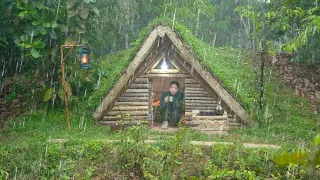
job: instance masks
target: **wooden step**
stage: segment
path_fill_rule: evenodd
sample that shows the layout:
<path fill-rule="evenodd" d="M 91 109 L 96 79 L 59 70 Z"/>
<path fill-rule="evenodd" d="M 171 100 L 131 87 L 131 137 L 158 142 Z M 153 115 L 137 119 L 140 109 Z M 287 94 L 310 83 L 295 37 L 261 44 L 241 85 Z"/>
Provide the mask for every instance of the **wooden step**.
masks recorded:
<path fill-rule="evenodd" d="M 148 106 L 148 102 L 117 102 L 116 101 L 115 106 L 121 105 L 122 106 L 126 105 L 127 106 Z"/>
<path fill-rule="evenodd" d="M 118 98 L 118 102 L 136 102 L 134 101 L 143 102 L 148 102 L 149 98 L 150 97 L 137 97 L 133 96 L 131 97 L 120 97 Z"/>
<path fill-rule="evenodd" d="M 127 93 L 148 93 L 148 89 L 128 89 L 124 92 Z"/>
<path fill-rule="evenodd" d="M 104 116 L 103 120 L 105 121 L 120 120 L 120 118 L 116 116 Z M 134 120 L 148 120 L 148 116 L 132 116 L 130 117 Z"/>
<path fill-rule="evenodd" d="M 134 120 L 136 121 L 123 121 L 125 122 L 119 121 L 99 121 L 100 124 L 105 125 L 116 125 L 127 124 L 125 125 L 130 124 L 148 124 L 148 120 L 140 121 Z"/>
<path fill-rule="evenodd" d="M 148 110 L 148 106 L 114 106 L 112 109 L 112 111 L 121 111 L 119 110 L 123 111 L 125 110 L 129 111 L 136 110 L 136 111 L 141 110 Z"/>
<path fill-rule="evenodd" d="M 107 116 L 115 116 L 121 114 L 131 114 L 132 116 L 139 115 L 146 116 L 148 115 L 148 111 L 111 111 L 107 113 Z"/>

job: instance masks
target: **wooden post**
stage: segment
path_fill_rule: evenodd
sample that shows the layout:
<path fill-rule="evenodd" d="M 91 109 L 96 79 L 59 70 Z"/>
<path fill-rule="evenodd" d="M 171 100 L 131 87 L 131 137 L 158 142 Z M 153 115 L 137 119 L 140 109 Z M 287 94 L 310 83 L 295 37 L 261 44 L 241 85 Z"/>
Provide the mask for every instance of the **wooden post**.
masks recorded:
<path fill-rule="evenodd" d="M 64 97 L 66 112 L 66 118 L 68 129 L 69 133 L 70 131 L 70 123 L 68 111 L 68 104 L 66 90 L 65 72 L 64 62 L 64 58 L 63 51 L 64 47 L 62 45 L 61 48 L 61 61 L 62 75 L 62 79 L 64 90 Z"/>
<path fill-rule="evenodd" d="M 153 90 L 152 85 L 152 80 L 150 79 L 148 79 L 148 97 L 149 95 L 148 100 L 148 122 L 149 128 L 152 128 L 153 126 L 153 119 L 154 121 L 152 104 L 153 100 L 152 95 Z"/>
<path fill-rule="evenodd" d="M 68 110 L 68 103 L 67 90 L 65 76 L 65 71 L 64 62 L 67 57 L 71 52 L 74 47 L 81 47 L 84 45 L 62 45 L 60 46 L 61 60 L 62 77 L 62 81 L 64 90 L 64 99 L 66 111 L 66 118 L 68 130 L 70 133 L 70 122 Z M 66 55 L 65 57 L 63 51 L 65 47 L 69 47 L 70 49 Z"/>

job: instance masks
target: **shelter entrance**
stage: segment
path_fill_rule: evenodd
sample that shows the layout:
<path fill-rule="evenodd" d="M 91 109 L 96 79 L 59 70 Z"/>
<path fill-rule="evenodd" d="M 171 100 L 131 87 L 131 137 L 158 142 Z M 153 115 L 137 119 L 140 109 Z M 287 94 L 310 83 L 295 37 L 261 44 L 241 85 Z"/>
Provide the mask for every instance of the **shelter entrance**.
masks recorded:
<path fill-rule="evenodd" d="M 162 111 L 161 112 L 160 104 L 162 93 L 169 91 L 169 85 L 172 81 L 176 81 L 180 84 L 179 91 L 180 92 L 184 94 L 185 86 L 185 79 L 180 77 L 152 77 L 154 78 L 149 78 L 150 83 L 151 81 L 152 87 L 150 96 L 151 98 L 150 99 L 152 103 L 152 109 L 153 119 L 154 123 L 161 123 L 164 119 L 164 115 Z M 184 107 L 183 107 L 180 113 L 180 118 L 182 118 L 184 117 L 185 109 Z"/>

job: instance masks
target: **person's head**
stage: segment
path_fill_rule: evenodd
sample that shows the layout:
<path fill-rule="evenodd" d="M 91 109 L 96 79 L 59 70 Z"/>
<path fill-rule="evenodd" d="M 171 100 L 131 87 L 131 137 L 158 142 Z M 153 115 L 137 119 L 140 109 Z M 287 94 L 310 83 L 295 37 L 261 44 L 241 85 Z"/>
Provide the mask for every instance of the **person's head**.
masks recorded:
<path fill-rule="evenodd" d="M 177 81 L 173 81 L 170 83 L 169 90 L 172 95 L 174 95 L 178 92 L 179 88 L 179 83 Z"/>

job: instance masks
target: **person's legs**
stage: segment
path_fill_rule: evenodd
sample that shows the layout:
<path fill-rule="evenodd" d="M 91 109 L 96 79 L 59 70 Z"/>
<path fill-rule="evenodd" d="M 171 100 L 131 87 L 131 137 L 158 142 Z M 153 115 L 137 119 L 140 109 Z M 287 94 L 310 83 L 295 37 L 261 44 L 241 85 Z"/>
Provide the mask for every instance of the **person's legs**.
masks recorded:
<path fill-rule="evenodd" d="M 164 114 L 164 120 L 161 126 L 161 128 L 166 129 L 168 128 L 168 118 L 169 112 L 168 107 L 165 107 Z"/>
<path fill-rule="evenodd" d="M 172 123 L 172 124 L 176 126 L 176 124 L 177 126 L 180 120 L 180 112 L 178 110 L 174 109 L 170 112 Z"/>

